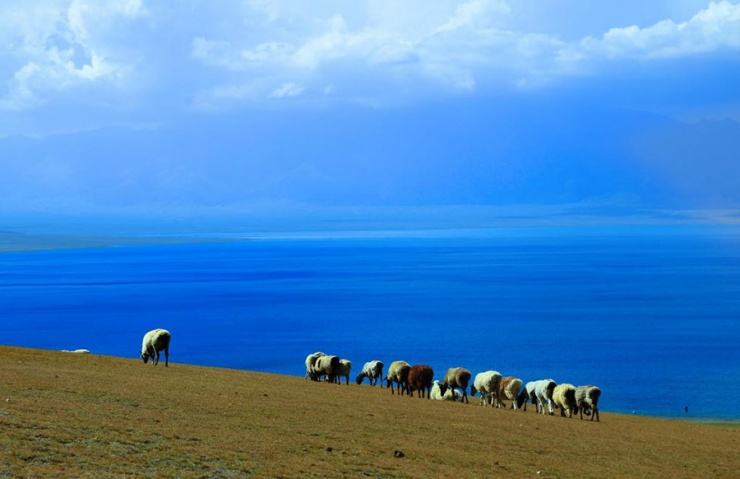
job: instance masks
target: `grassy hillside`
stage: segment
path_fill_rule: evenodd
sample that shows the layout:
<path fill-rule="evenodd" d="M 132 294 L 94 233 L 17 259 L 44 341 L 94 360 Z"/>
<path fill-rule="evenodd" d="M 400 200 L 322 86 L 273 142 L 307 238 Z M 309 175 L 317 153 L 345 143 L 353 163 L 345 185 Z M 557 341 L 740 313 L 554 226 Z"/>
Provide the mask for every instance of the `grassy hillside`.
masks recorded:
<path fill-rule="evenodd" d="M 736 477 L 740 466 L 740 429 L 729 427 L 602 413 L 602 423 L 536 415 L 532 410 L 524 413 L 392 396 L 388 390 L 359 386 L 319 384 L 292 377 L 173 364 L 170 368 L 146 366 L 134 360 L 0 347 L 0 477 L 32 476 L 101 477 L 422 477 L 575 477 L 649 476 L 654 477 Z"/>

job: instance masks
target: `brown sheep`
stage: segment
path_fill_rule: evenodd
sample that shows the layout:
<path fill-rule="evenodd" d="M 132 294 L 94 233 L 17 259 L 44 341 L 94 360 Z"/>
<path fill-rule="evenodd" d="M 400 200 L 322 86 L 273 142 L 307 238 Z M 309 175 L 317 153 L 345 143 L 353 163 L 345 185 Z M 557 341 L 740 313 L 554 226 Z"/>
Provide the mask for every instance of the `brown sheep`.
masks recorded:
<path fill-rule="evenodd" d="M 418 391 L 418 396 L 424 398 L 426 393 L 426 398 L 429 399 L 433 381 L 434 373 L 432 368 L 427 365 L 414 365 L 409 370 L 407 384 L 407 389 L 409 396 L 413 396 L 413 391 Z"/>

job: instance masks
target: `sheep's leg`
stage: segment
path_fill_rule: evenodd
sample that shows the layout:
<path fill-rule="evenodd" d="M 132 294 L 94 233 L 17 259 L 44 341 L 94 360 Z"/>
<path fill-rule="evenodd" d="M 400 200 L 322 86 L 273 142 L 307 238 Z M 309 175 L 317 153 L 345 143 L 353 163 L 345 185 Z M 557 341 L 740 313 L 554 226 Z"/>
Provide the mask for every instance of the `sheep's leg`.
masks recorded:
<path fill-rule="evenodd" d="M 165 357 L 165 367 L 168 367 L 169 352 L 169 348 L 168 347 L 164 349 Z"/>
<path fill-rule="evenodd" d="M 155 350 L 156 352 L 155 362 L 155 366 L 158 365 L 159 359 L 160 359 L 160 355 L 159 351 Z"/>
<path fill-rule="evenodd" d="M 600 422 L 598 408 L 594 406 L 592 411 L 591 420 L 592 422 L 596 417 L 596 422 Z"/>

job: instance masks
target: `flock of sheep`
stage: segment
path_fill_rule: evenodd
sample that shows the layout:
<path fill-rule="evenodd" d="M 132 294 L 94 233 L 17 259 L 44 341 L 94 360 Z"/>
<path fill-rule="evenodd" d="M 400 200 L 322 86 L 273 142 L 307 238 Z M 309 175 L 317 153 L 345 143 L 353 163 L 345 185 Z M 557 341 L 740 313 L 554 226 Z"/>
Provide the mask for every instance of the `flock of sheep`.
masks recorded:
<path fill-rule="evenodd" d="M 591 416 L 591 420 L 599 421 L 598 403 L 602 391 L 597 387 L 591 385 L 577 386 L 566 383 L 558 385 L 552 378 L 528 382 L 524 385 L 522 379 L 511 376 L 503 377 L 501 373 L 491 370 L 477 374 L 470 388 L 471 395 L 480 394 L 480 405 L 501 408 L 507 408 L 505 401 L 511 401 L 511 408 L 525 410 L 528 403 L 536 404 L 537 413 L 553 415 L 556 408 L 560 410 L 561 416 L 571 417 L 576 414 Z M 386 386 L 394 394 L 425 397 L 430 399 L 469 402 L 467 392 L 472 375 L 468 369 L 457 367 L 448 369 L 442 381 L 434 380 L 434 371 L 430 365 L 411 365 L 404 361 L 393 361 L 383 378 L 384 363 L 378 359 L 365 363 L 355 380 L 357 384 L 362 384 L 366 378 L 372 386 L 386 382 Z M 349 385 L 352 364 L 349 360 L 316 351 L 305 358 L 306 379 L 340 384 L 342 377 Z M 163 329 L 156 329 L 146 333 L 142 339 L 141 358 L 146 364 L 150 359 L 157 366 L 161 351 L 165 354 L 165 366 L 168 366 L 171 333 Z"/>
<path fill-rule="evenodd" d="M 503 377 L 498 371 L 486 371 L 477 374 L 470 388 L 471 395 L 480 394 L 480 405 L 501 408 L 506 408 L 506 400 L 511 401 L 511 408 L 525 410 L 528 403 L 536 404 L 537 413 L 553 415 L 556 408 L 560 410 L 561 416 L 570 417 L 576 414 L 591 416 L 591 420 L 599 421 L 598 403 L 602 391 L 597 387 L 591 385 L 577 386 L 566 383 L 558 385 L 553 379 L 545 379 L 524 383 L 521 379 L 511 376 Z M 449 368 L 442 381 L 434 380 L 434 370 L 428 365 L 411 365 L 404 361 L 395 361 L 390 364 L 385 377 L 383 377 L 384 363 L 378 360 L 374 360 L 365 363 L 355 382 L 360 385 L 367 378 L 372 386 L 384 381 L 393 394 L 413 396 L 415 391 L 419 397 L 425 397 L 430 399 L 468 402 L 467 390 L 472 376 L 470 371 L 461 367 Z M 315 381 L 326 381 L 330 383 L 340 383 L 343 377 L 348 385 L 352 365 L 351 361 L 316 351 L 305 358 L 306 378 Z"/>

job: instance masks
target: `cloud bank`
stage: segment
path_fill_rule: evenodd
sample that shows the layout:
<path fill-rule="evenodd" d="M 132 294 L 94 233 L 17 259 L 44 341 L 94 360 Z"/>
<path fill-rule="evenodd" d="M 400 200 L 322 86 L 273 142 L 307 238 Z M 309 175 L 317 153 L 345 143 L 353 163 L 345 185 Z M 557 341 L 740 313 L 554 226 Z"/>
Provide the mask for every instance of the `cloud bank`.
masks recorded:
<path fill-rule="evenodd" d="M 740 4 L 724 0 L 707 3 L 686 19 L 663 19 L 651 24 L 620 26 L 572 40 L 565 24 L 545 32 L 523 28 L 521 3 L 490 0 L 423 2 L 316 2 L 309 10 L 292 1 L 257 0 L 209 5 L 197 2 L 151 3 L 144 0 L 49 1 L 4 3 L 0 15 L 0 110 L 11 113 L 42 109 L 61 101 L 81 102 L 108 108 L 125 107 L 130 94 L 168 97 L 167 107 L 223 110 L 254 103 L 323 102 L 339 99 L 374 105 L 446 95 L 469 95 L 489 90 L 545 88 L 584 75 L 598 75 L 604 64 L 619 62 L 665 62 L 690 57 L 736 53 L 740 48 Z"/>

